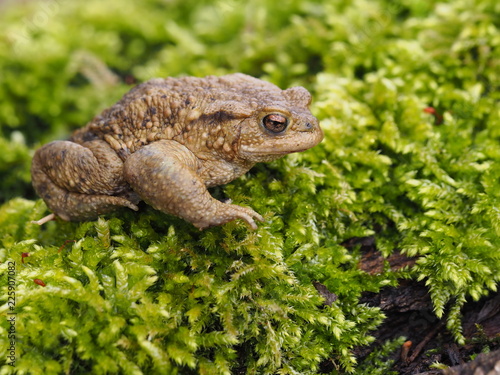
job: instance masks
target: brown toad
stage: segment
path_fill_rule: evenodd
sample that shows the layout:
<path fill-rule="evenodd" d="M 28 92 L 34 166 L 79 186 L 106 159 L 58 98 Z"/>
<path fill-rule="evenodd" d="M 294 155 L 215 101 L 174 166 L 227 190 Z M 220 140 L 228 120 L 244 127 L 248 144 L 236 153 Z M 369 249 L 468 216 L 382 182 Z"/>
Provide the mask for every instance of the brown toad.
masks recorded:
<path fill-rule="evenodd" d="M 317 120 L 308 109 L 311 99 L 309 92 L 300 86 L 282 90 L 273 84 L 242 74 L 220 76 L 153 79 L 133 88 L 116 104 L 102 112 L 83 128 L 76 131 L 68 141 L 54 141 L 37 150 L 34 156 L 31 169 L 33 185 L 53 213 L 63 219 L 73 221 L 89 220 L 123 205 L 137 211 L 138 201 L 143 200 L 158 210 L 179 216 L 201 229 L 239 219 L 246 221 L 253 228 L 257 228 L 254 219 L 262 221 L 262 217 L 252 209 L 218 201 L 209 194 L 206 188 L 227 183 L 247 172 L 256 162 L 271 161 L 289 153 L 303 151 L 317 145 L 324 137 Z"/>

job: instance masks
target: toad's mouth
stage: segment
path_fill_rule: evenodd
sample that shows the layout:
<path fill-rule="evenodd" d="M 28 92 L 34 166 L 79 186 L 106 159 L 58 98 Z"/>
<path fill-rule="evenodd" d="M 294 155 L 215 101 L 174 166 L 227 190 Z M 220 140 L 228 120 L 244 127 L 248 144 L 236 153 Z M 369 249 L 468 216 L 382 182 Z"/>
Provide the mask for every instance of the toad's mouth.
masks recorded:
<path fill-rule="evenodd" d="M 242 146 L 240 150 L 246 153 L 263 156 L 267 156 L 272 155 L 281 156 L 293 153 L 301 152 L 306 151 L 310 149 L 320 143 L 323 138 L 322 134 L 318 137 L 317 137 L 309 142 L 300 144 L 297 144 L 293 147 L 288 143 L 286 141 L 281 144 L 276 144 L 271 147 L 253 146 Z"/>
<path fill-rule="evenodd" d="M 246 152 L 256 156 L 282 156 L 287 155 L 293 153 L 301 152 L 309 150 L 312 147 L 308 147 L 304 148 L 300 148 L 283 151 L 279 151 L 275 149 L 267 149 L 269 150 L 263 149 L 256 150 L 254 149 L 247 149 L 243 151 L 247 151 Z"/>
<path fill-rule="evenodd" d="M 312 147 L 307 147 L 309 148 L 303 148 L 285 151 L 281 151 L 279 152 L 275 150 L 270 150 L 267 152 L 265 151 L 260 154 L 263 155 L 287 155 L 292 153 L 303 152 L 308 150 Z"/>
<path fill-rule="evenodd" d="M 240 151 L 240 155 L 245 159 L 254 161 L 255 162 L 266 162 L 278 159 L 285 156 L 289 154 L 306 151 L 312 148 L 313 146 L 309 147 L 302 147 L 298 148 L 279 151 L 276 149 L 263 149 L 248 151 L 250 150 Z"/>
<path fill-rule="evenodd" d="M 319 126 L 312 131 L 297 133 L 293 134 L 290 136 L 283 136 L 271 138 L 270 137 L 264 142 L 240 142 L 239 154 L 243 159 L 257 161 L 269 161 L 293 153 L 302 152 L 310 149 L 320 143 L 324 136 Z"/>

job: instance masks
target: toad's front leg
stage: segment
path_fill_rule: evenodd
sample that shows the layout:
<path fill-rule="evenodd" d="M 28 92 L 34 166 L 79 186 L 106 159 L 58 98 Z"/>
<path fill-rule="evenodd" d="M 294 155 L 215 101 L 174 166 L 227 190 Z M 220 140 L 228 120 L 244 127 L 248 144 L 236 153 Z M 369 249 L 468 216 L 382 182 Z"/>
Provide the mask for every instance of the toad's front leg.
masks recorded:
<path fill-rule="evenodd" d="M 143 147 L 128 157 L 124 165 L 124 175 L 126 180 L 137 194 L 145 201 L 156 209 L 178 216 L 190 222 L 196 227 L 201 229 L 226 223 L 236 219 L 244 219 L 253 229 L 257 228 L 254 219 L 263 221 L 262 217 L 251 209 L 231 204 L 223 203 L 213 198 L 208 192 L 204 182 L 196 173 L 199 161 L 189 149 L 175 141 L 169 140 L 155 142 Z"/>

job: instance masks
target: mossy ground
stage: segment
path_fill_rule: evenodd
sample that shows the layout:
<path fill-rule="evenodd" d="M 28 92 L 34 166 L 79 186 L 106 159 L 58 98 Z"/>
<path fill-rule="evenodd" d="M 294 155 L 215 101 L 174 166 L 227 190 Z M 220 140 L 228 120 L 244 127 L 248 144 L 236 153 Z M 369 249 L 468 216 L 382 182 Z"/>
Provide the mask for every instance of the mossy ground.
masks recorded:
<path fill-rule="evenodd" d="M 500 6 L 496 0 L 420 1 L 346 1 L 330 2 L 306 0 L 268 1 L 79 1 L 47 0 L 1 8 L 0 63 L 0 201 L 1 316 L 0 328 L 1 374 L 115 374 L 190 373 L 315 374 L 334 367 L 333 373 L 356 372 L 388 374 L 391 364 L 383 359 L 400 341 L 387 345 L 378 358 L 357 365 L 351 349 L 371 343 L 370 333 L 385 319 L 380 310 L 359 303 L 360 294 L 396 284 L 399 277 L 426 281 L 438 317 L 442 317 L 458 343 L 462 343 L 460 310 L 464 303 L 497 290 L 500 265 Z M 200 232 L 183 221 L 142 206 L 139 214 L 124 210 L 88 223 L 51 222 L 41 228 L 29 222 L 47 213 L 30 186 L 29 162 L 34 149 L 48 141 L 64 137 L 116 100 L 134 83 L 158 76 L 222 74 L 241 71 L 286 87 L 302 84 L 314 94 L 313 110 L 325 131 L 325 142 L 310 151 L 257 167 L 235 182 L 213 190 L 215 196 L 250 206 L 268 220 L 252 233 L 240 221 Z M 414 268 L 369 275 L 358 268 L 359 250 L 350 251 L 340 245 L 351 238 L 375 236 L 377 247 L 386 257 L 396 250 L 418 258 Z M 325 306 L 313 283 L 320 282 L 339 297 L 331 306 Z M 10 312 L 15 312 L 15 367 L 5 353 L 10 353 Z"/>

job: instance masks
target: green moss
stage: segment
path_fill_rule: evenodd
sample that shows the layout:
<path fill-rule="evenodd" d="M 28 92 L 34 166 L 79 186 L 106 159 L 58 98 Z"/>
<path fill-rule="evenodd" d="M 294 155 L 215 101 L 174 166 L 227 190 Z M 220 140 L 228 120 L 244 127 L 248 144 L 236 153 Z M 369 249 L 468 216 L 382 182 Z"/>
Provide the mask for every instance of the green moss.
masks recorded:
<path fill-rule="evenodd" d="M 426 281 L 438 316 L 445 318 L 457 341 L 461 342 L 460 309 L 465 302 L 496 290 L 499 279 L 500 216 L 499 211 L 500 154 L 499 65 L 500 58 L 499 7 L 494 0 L 427 2 L 408 0 L 396 5 L 384 0 L 325 3 L 321 1 L 168 1 L 32 2 L 0 12 L 5 33 L 0 37 L 0 178 L 0 272 L 1 304 L 0 352 L 9 350 L 9 266 L 15 261 L 16 368 L 2 356 L 1 374 L 211 373 L 317 373 L 332 366 L 340 371 L 376 373 L 391 367 L 383 360 L 401 341 L 390 344 L 358 365 L 351 349 L 371 343 L 370 334 L 385 318 L 379 310 L 358 303 L 363 291 L 376 292 L 403 277 Z M 29 222 L 47 213 L 44 204 L 36 199 L 29 184 L 29 164 L 33 150 L 46 141 L 64 137 L 129 90 L 125 82 L 142 81 L 154 76 L 220 74 L 239 70 L 285 86 L 303 84 L 314 93 L 314 110 L 325 131 L 325 141 L 313 150 L 255 168 L 245 176 L 213 193 L 253 207 L 268 220 L 252 233 L 238 222 L 200 232 L 185 222 L 144 207 L 139 214 L 125 210 L 90 223 L 51 222 L 41 228 Z M 358 268 L 359 250 L 348 251 L 342 244 L 349 239 L 374 235 L 378 249 L 387 257 L 396 249 L 419 259 L 413 269 L 369 275 Z M 331 306 L 325 306 L 312 282 L 320 282 L 339 297 Z"/>
<path fill-rule="evenodd" d="M 173 226 L 164 215 L 149 210 L 140 215 L 131 214 L 84 224 L 51 223 L 42 231 L 29 221 L 33 205 L 23 201 L 16 201 L 11 205 L 28 206 L 16 220 L 28 223 L 16 232 L 31 232 L 31 237 L 48 236 L 55 245 L 40 246 L 36 240 L 4 244 L 2 271 L 6 274 L 9 262 L 16 262 L 16 292 L 18 371 L 42 374 L 61 371 L 104 373 L 152 373 L 196 370 L 202 373 L 230 373 L 236 364 L 250 372 L 275 373 L 278 369 L 315 374 L 321 361 L 338 352 L 337 362 L 346 368 L 352 368 L 355 359 L 348 352 L 356 345 L 364 345 L 371 341 L 367 333 L 380 323 L 381 315 L 377 309 L 345 302 L 323 309 L 322 300 L 310 282 L 304 282 L 305 273 L 318 274 L 313 263 L 326 263 L 336 252 L 326 248 L 309 260 L 310 267 L 305 271 L 294 272 L 293 265 L 303 258 L 295 244 L 287 245 L 284 231 L 271 233 L 272 223 L 248 234 L 238 223 L 200 233 L 180 222 Z M 34 283 L 35 278 L 44 281 L 44 287 Z M 352 259 L 345 254 L 343 264 Z M 3 215 L 12 208 L 4 206 Z M 22 252 L 30 255 L 21 260 Z M 3 313 L 9 310 L 4 304 Z"/>

